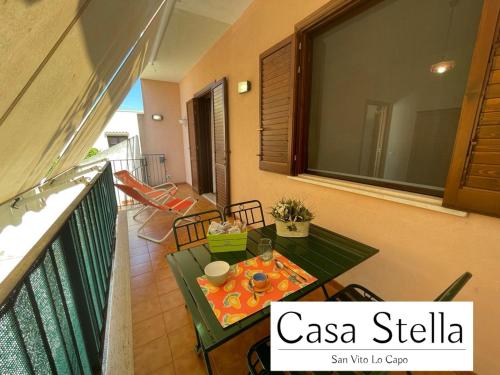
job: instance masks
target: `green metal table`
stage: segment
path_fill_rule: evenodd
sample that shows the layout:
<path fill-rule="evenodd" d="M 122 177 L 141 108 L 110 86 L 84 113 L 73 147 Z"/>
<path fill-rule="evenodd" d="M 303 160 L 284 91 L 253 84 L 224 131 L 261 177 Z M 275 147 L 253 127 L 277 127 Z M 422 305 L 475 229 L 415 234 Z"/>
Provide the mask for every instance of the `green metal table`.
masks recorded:
<path fill-rule="evenodd" d="M 208 353 L 219 346 L 270 315 L 270 308 L 268 307 L 228 327 L 223 328 L 212 311 L 202 291 L 195 278 L 203 275 L 205 265 L 216 260 L 224 260 L 231 264 L 255 257 L 257 253 L 257 244 L 261 238 L 271 238 L 276 250 L 317 278 L 317 281 L 286 297 L 285 300 L 293 301 L 298 299 L 342 274 L 376 254 L 379 250 L 315 225 L 311 225 L 310 234 L 307 238 L 287 238 L 276 236 L 275 224 L 249 231 L 248 236 L 247 250 L 243 252 L 219 253 L 211 253 L 208 249 L 208 245 L 203 245 L 167 255 L 168 262 L 186 302 L 186 306 L 190 310 L 198 340 L 197 349 L 203 353 L 208 374 L 212 374 Z"/>

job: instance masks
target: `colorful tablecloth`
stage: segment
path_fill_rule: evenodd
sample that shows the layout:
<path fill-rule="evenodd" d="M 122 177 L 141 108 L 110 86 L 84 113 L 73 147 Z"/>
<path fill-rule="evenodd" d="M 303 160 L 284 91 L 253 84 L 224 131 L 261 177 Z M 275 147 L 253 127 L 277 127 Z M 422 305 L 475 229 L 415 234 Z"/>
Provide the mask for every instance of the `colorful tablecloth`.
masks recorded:
<path fill-rule="evenodd" d="M 259 257 L 246 260 L 231 266 L 230 276 L 224 285 L 218 287 L 213 285 L 207 280 L 206 276 L 198 277 L 197 281 L 217 318 L 224 328 L 241 320 L 268 306 L 273 301 L 277 301 L 317 280 L 301 268 L 276 251 L 274 251 L 272 261 L 264 261 Z M 271 284 L 270 288 L 264 292 L 256 293 L 256 300 L 249 285 L 249 281 L 256 272 L 263 272 L 267 274 Z M 293 278 L 286 270 L 281 270 L 276 267 L 274 259 L 277 259 L 308 281 L 304 281 L 297 277 Z"/>

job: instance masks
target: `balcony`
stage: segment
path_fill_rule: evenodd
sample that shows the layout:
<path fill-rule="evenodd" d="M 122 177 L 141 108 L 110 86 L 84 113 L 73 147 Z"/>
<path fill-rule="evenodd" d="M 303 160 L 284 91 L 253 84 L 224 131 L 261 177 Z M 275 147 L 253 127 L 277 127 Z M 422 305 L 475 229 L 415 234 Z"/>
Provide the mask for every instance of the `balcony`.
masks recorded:
<path fill-rule="evenodd" d="M 0 5 L 0 81 L 0 143 L 0 316 L 0 374 L 248 374 L 248 349 L 271 333 L 268 302 L 239 279 L 245 301 L 227 298 L 227 318 L 204 293 L 215 285 L 198 284 L 209 261 L 225 260 L 232 266 L 258 259 L 260 238 L 271 238 L 273 249 L 299 268 L 307 283 L 290 274 L 285 284 L 292 288 L 273 300 L 324 301 L 351 284 L 361 284 L 389 301 L 432 301 L 457 277 L 467 271 L 473 275 L 455 299 L 474 302 L 474 374 L 493 375 L 500 373 L 499 321 L 500 165 L 500 0 L 417 1 L 289 0 L 146 0 L 109 2 L 69 1 L 55 11 L 47 1 L 17 1 Z M 180 246 L 173 234 L 158 243 L 142 237 L 160 238 L 173 229 L 174 211 L 164 200 L 154 200 L 142 214 L 141 201 L 114 187 L 119 170 L 127 170 L 141 183 L 161 189 L 171 182 L 178 187 L 173 199 L 195 198 L 196 202 L 187 215 L 220 209 L 219 222 L 227 218 L 224 209 L 233 203 L 260 200 L 263 220 L 250 229 L 245 248 L 235 254 L 214 254 L 207 243 L 205 228 L 192 237 L 202 234 L 200 243 Z M 296 239 L 279 236 L 270 208 L 283 197 L 302 199 L 314 214 L 309 237 Z M 120 106 L 132 86 L 140 87 L 142 108 L 131 111 Z M 97 143 L 112 146 L 98 157 L 83 159 Z M 261 309 L 244 311 L 229 310 L 243 301 Z M 161 211 L 141 229 L 154 208 Z"/>

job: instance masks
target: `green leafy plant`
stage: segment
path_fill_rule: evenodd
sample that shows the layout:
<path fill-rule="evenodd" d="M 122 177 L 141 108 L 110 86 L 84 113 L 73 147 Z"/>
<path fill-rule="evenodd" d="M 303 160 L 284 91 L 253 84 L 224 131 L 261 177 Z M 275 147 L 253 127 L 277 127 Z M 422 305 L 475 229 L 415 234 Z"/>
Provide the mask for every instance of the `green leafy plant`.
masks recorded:
<path fill-rule="evenodd" d="M 314 214 L 307 208 L 301 200 L 285 198 L 283 198 L 275 204 L 271 209 L 270 214 L 277 220 L 285 222 L 304 222 L 312 220 L 314 218 Z"/>
<path fill-rule="evenodd" d="M 90 148 L 87 154 L 84 159 L 87 159 L 92 157 L 96 155 L 100 152 L 97 148 L 93 147 L 91 148 Z"/>

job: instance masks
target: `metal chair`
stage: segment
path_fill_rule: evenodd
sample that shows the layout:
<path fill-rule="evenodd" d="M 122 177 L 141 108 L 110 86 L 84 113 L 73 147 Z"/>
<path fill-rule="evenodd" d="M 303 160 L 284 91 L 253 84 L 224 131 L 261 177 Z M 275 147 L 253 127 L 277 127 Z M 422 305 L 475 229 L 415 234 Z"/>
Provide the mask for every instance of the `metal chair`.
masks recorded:
<path fill-rule="evenodd" d="M 145 234 L 145 227 L 153 218 L 157 213 L 162 212 L 178 216 L 185 215 L 197 204 L 198 200 L 189 196 L 182 199 L 176 198 L 172 198 L 163 202 L 155 201 L 145 194 L 142 193 L 131 186 L 119 184 L 115 184 L 115 187 L 119 189 L 133 199 L 144 205 L 144 206 L 153 208 L 153 212 L 148 216 L 138 229 L 137 232 L 138 237 L 157 243 L 160 243 L 166 240 L 168 236 L 172 233 L 173 229 L 170 229 L 162 238 L 155 238 Z"/>
<path fill-rule="evenodd" d="M 179 188 L 173 183 L 168 181 L 162 185 L 154 186 L 150 186 L 140 181 L 127 170 L 122 170 L 114 173 L 114 176 L 124 185 L 132 187 L 150 199 L 156 201 L 156 203 L 164 204 L 168 200 L 172 198 L 177 192 Z M 133 215 L 133 219 L 134 219 L 143 212 L 151 206 L 140 203 L 144 206 Z"/>
<path fill-rule="evenodd" d="M 270 369 L 270 337 L 268 336 L 253 344 L 250 348 L 247 354 L 247 363 L 250 375 L 264 375 L 271 374 Z M 272 372 L 275 374 L 283 374 L 280 372 Z"/>
<path fill-rule="evenodd" d="M 270 374 L 270 337 L 266 337 L 251 346 L 247 355 L 247 365 L 251 375 L 263 375 Z M 340 302 L 344 301 L 369 302 L 378 302 L 383 301 L 380 297 L 363 286 L 356 284 L 350 284 L 327 300 Z M 451 301 L 461 290 L 472 276 L 470 272 L 465 272 L 449 286 L 434 300 L 435 302 L 444 301 Z M 386 372 L 362 372 L 367 375 L 384 374 Z M 407 371 L 407 374 L 411 375 L 411 372 Z"/>
<path fill-rule="evenodd" d="M 252 200 L 248 201 L 240 202 L 225 206 L 223 211 L 225 219 L 232 218 L 235 220 L 237 219 L 245 223 L 249 226 L 253 226 L 261 224 L 265 227 L 265 223 L 264 214 L 262 208 L 261 202 L 257 200 Z"/>
<path fill-rule="evenodd" d="M 461 290 L 469 280 L 472 276 L 472 274 L 468 272 L 465 272 L 447 288 L 434 300 L 435 302 L 444 301 L 450 301 L 454 299 L 454 298 Z"/>
<path fill-rule="evenodd" d="M 329 301 L 382 301 L 384 300 L 363 286 L 356 284 L 352 284 L 347 286 L 340 291 L 329 298 Z M 451 301 L 459 292 L 472 276 L 470 272 L 465 272 L 441 293 L 434 301 Z"/>
<path fill-rule="evenodd" d="M 178 252 L 182 247 L 191 245 L 198 242 L 206 240 L 209 225 L 213 221 L 223 222 L 223 216 L 219 210 L 211 210 L 180 217 L 174 220 L 173 225 L 173 230 Z"/>
<path fill-rule="evenodd" d="M 250 348 L 247 354 L 247 363 L 250 375 L 271 375 L 270 366 L 270 337 L 268 336 L 260 340 Z M 383 375 L 388 373 L 379 371 L 375 372 L 329 372 L 330 375 L 334 374 L 373 375 Z M 307 374 L 304 372 L 285 372 L 288 374 L 292 374 L 296 375 Z M 281 375 L 286 373 L 272 371 L 272 375 Z M 328 374 L 325 372 L 312 372 L 312 374 Z M 309 375 L 311 372 L 307 372 Z"/>

